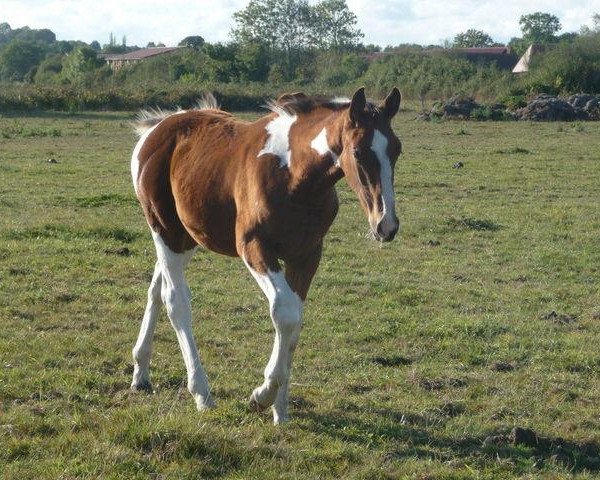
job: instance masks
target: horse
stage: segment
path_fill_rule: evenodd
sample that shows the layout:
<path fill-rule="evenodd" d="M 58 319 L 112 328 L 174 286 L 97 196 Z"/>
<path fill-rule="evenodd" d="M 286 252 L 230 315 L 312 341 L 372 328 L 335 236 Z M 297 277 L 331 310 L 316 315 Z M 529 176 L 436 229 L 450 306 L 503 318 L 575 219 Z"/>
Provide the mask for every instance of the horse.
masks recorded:
<path fill-rule="evenodd" d="M 269 113 L 253 122 L 244 121 L 218 108 L 214 96 L 208 95 L 196 109 L 165 112 L 158 110 L 142 112 L 134 123 L 140 137 L 132 154 L 131 169 L 135 192 L 151 231 L 157 256 L 139 336 L 133 348 L 134 368 L 131 389 L 152 391 L 149 368 L 153 335 L 162 300 L 178 340 L 187 372 L 187 386 L 199 411 L 215 406 L 192 332 L 191 294 L 183 272 L 195 249 L 202 247 L 214 252 L 241 259 L 266 296 L 275 333 L 272 353 L 264 371 L 264 382 L 252 392 L 249 401 L 252 410 L 260 411 L 272 407 L 274 424 L 288 421 L 288 392 L 292 359 L 300 334 L 304 302 L 321 258 L 324 238 L 339 210 L 335 184 L 344 177 L 367 215 L 371 237 L 382 242 L 392 241 L 399 228 L 399 220 L 395 213 L 394 166 L 401 152 L 401 143 L 392 128 L 391 121 L 400 108 L 401 94 L 395 86 L 379 106 L 366 101 L 364 87 L 357 90 L 351 99 L 330 99 L 297 93 L 286 93 L 268 104 Z"/>

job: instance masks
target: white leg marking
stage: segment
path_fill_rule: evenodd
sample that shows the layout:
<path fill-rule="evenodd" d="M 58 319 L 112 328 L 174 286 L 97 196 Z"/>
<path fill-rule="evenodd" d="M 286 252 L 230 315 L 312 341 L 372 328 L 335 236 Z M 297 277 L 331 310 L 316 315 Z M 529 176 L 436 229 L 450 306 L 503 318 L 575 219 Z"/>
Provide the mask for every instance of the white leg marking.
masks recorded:
<path fill-rule="evenodd" d="M 160 263 L 156 262 L 155 269 L 148 291 L 148 298 L 146 307 L 137 341 L 133 349 L 134 367 L 133 378 L 131 388 L 135 390 L 152 390 L 150 379 L 149 368 L 152 351 L 152 340 L 160 308 L 161 298 L 162 273 Z"/>
<path fill-rule="evenodd" d="M 289 167 L 291 165 L 292 157 L 289 142 L 289 133 L 292 126 L 298 116 L 292 115 L 278 109 L 278 116 L 269 122 L 265 128 L 269 134 L 263 149 L 258 153 L 258 157 L 264 154 L 272 154 L 278 156 L 280 160 L 280 167 Z"/>
<path fill-rule="evenodd" d="M 184 276 L 184 270 L 193 254 L 193 250 L 178 254 L 170 250 L 159 235 L 153 232 L 153 236 L 162 273 L 161 297 L 166 307 L 169 318 L 176 333 L 187 371 L 188 389 L 194 398 L 198 409 L 201 410 L 212 407 L 214 404 L 211 398 L 208 384 L 208 380 L 200 360 L 196 344 L 193 336 L 191 324 L 192 319 L 191 310 L 191 294 Z"/>
<path fill-rule="evenodd" d="M 338 156 L 330 148 L 327 139 L 327 132 L 325 126 L 318 135 L 313 139 L 310 146 L 322 156 L 330 154 L 333 162 L 335 166 L 340 166 Z"/>
<path fill-rule="evenodd" d="M 137 193 L 138 185 L 137 187 L 139 172 L 139 154 L 144 144 L 151 132 L 155 129 L 157 125 L 155 125 L 147 130 L 140 138 L 137 143 L 134 149 L 132 154 L 131 165 L 131 171 L 133 184 L 135 192 Z"/>
<path fill-rule="evenodd" d="M 393 175 L 390 158 L 387 153 L 388 140 L 377 128 L 374 133 L 371 149 L 376 155 L 380 165 L 380 173 L 382 193 L 383 209 L 380 221 L 384 235 L 387 234 L 396 228 L 395 202 L 393 186 Z"/>
<path fill-rule="evenodd" d="M 291 290 L 282 272 L 273 272 L 269 271 L 265 274 L 258 273 L 244 260 L 247 267 L 263 291 L 269 302 L 271 318 L 275 329 L 275 335 L 273 349 L 268 363 L 264 372 L 264 383 L 253 391 L 250 401 L 261 409 L 273 404 L 274 423 L 278 424 L 288 420 L 288 399 L 289 379 L 293 354 L 300 332 L 303 308 L 303 303 L 297 294 Z"/>

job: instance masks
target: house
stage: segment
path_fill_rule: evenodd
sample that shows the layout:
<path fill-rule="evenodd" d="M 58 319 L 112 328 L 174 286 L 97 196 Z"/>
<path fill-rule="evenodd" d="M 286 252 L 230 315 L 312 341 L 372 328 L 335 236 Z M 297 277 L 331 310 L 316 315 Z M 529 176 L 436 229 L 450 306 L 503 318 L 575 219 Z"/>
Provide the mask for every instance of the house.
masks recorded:
<path fill-rule="evenodd" d="M 531 44 L 515 66 L 512 70 L 513 73 L 518 74 L 528 72 L 530 63 L 532 58 L 538 54 L 543 52 L 543 45 Z"/>
<path fill-rule="evenodd" d="M 482 64 L 488 64 L 495 63 L 498 69 L 503 70 L 512 70 L 518 60 L 518 56 L 512 52 L 511 48 L 506 46 L 501 46 L 499 47 L 483 47 L 461 48 L 454 48 L 449 50 L 449 52 L 466 59 L 473 63 Z"/>
<path fill-rule="evenodd" d="M 112 70 L 117 71 L 124 66 L 137 63 L 146 59 L 160 55 L 167 54 L 175 51 L 182 47 L 151 47 L 136 50 L 122 54 L 99 54 L 98 57 L 104 60 L 108 63 Z"/>

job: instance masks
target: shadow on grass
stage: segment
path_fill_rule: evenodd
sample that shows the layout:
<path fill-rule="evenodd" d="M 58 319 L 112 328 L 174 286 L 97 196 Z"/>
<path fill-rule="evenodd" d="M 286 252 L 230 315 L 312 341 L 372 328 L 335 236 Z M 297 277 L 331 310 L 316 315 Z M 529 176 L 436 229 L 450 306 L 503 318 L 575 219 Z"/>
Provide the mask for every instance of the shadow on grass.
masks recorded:
<path fill-rule="evenodd" d="M 435 430 L 445 423 L 452 415 L 443 409 L 423 414 L 405 414 L 389 409 L 372 409 L 361 412 L 357 406 L 323 415 L 312 412 L 296 412 L 297 416 L 309 421 L 307 428 L 315 433 L 364 447 L 380 444 L 382 447 L 392 441 L 406 443 L 400 449 L 387 452 L 381 460 L 387 461 L 409 457 L 449 460 L 468 457 L 485 459 L 494 464 L 498 458 L 511 460 L 517 465 L 531 465 L 532 461 L 538 469 L 548 463 L 561 466 L 574 473 L 586 471 L 593 472 L 600 472 L 600 445 L 594 442 L 579 443 L 558 438 L 547 438 L 533 434 L 535 441 L 531 442 L 515 439 L 512 435 L 491 433 L 484 436 L 453 438 L 436 434 Z"/>

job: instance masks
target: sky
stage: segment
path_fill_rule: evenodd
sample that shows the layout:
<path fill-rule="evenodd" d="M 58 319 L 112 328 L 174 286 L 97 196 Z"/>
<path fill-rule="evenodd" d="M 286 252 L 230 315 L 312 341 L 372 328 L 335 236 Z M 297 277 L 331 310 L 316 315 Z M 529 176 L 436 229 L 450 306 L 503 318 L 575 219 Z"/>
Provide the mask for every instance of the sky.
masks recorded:
<path fill-rule="evenodd" d="M 96 39 L 102 44 L 108 43 L 110 34 L 114 34 L 118 42 L 125 36 L 127 45 L 146 46 L 149 42 L 162 43 L 168 46 L 175 46 L 188 35 L 199 35 L 209 42 L 229 41 L 229 33 L 234 24 L 232 14 L 246 7 L 250 0 L 191 0 L 0 0 L 0 22 L 8 22 L 13 29 L 24 26 L 35 28 L 48 28 L 56 34 L 58 40 L 81 40 L 89 43 Z M 383 46 L 410 43 L 426 45 L 441 44 L 446 40 L 452 40 L 456 34 L 472 28 L 486 32 L 497 42 L 506 43 L 513 37 L 521 37 L 519 22 L 520 15 L 538 12 L 551 13 L 559 18 L 563 27 L 560 33 L 579 31 L 582 25 L 592 26 L 592 15 L 600 12 L 600 0 L 493 0 L 346 0 L 349 8 L 357 15 L 359 27 L 365 35 L 363 43 Z"/>

